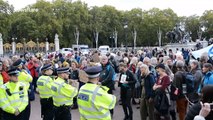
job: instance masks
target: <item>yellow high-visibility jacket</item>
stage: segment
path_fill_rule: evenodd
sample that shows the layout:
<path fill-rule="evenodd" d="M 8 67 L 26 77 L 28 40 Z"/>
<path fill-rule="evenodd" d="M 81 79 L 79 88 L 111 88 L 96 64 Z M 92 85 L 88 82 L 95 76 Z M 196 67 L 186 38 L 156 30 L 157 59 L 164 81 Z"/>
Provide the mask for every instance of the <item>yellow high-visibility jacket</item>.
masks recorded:
<path fill-rule="evenodd" d="M 16 109 L 18 109 L 20 113 L 21 112 L 25 109 L 28 104 L 28 92 L 29 86 L 22 82 L 11 82 L 11 81 L 6 83 L 0 87 L 0 106 L 2 109 L 4 111 L 11 114 L 14 114 Z"/>
<path fill-rule="evenodd" d="M 111 120 L 110 109 L 113 109 L 115 106 L 116 101 L 116 97 L 113 95 L 107 93 L 107 92 L 109 89 L 109 88 L 90 83 L 87 83 L 81 87 L 78 95 L 77 102 L 78 103 L 81 120 Z"/>
<path fill-rule="evenodd" d="M 51 88 L 53 96 L 53 102 L 54 106 L 55 106 L 59 107 L 64 105 L 67 106 L 71 106 L 73 103 L 73 99 L 77 94 L 78 93 L 77 88 L 74 87 L 66 83 L 65 80 L 59 77 L 58 77 L 52 84 Z"/>
<path fill-rule="evenodd" d="M 41 75 L 37 81 L 37 87 L 39 92 L 40 98 L 48 98 L 52 97 L 51 84 L 52 86 L 53 79 L 49 76 L 47 76 L 43 75 L 42 77 Z"/>

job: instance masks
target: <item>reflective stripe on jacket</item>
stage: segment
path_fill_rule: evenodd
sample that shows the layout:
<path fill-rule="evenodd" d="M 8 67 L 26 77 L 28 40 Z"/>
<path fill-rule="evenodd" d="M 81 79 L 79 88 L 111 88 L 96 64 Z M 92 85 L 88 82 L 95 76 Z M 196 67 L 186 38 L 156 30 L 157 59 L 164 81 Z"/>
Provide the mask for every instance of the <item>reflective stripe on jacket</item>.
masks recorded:
<path fill-rule="evenodd" d="M 53 104 L 58 107 L 65 105 L 66 106 L 71 106 L 73 103 L 73 99 L 77 94 L 78 92 L 76 88 L 64 82 L 66 81 L 61 78 L 59 76 L 52 84 L 51 89 L 53 96 Z"/>
<path fill-rule="evenodd" d="M 116 97 L 113 95 L 107 93 L 108 89 L 107 87 L 99 86 L 95 84 L 89 83 L 87 83 L 81 87 L 77 100 L 79 108 L 80 116 L 81 116 L 81 120 L 111 120 L 111 116 L 109 110 L 114 108 L 115 106 L 116 101 Z"/>
<path fill-rule="evenodd" d="M 45 76 L 43 75 L 42 77 L 41 75 L 37 81 L 37 87 L 39 92 L 40 98 L 48 98 L 52 97 L 51 86 L 53 81 L 51 77 L 49 76 Z"/>
<path fill-rule="evenodd" d="M 4 111 L 8 113 L 14 114 L 15 110 L 17 109 L 21 112 L 25 109 L 28 104 L 28 92 L 29 86 L 22 82 L 18 82 L 16 83 L 12 82 L 8 82 L 1 86 L 0 91 L 0 106 L 2 109 Z"/>

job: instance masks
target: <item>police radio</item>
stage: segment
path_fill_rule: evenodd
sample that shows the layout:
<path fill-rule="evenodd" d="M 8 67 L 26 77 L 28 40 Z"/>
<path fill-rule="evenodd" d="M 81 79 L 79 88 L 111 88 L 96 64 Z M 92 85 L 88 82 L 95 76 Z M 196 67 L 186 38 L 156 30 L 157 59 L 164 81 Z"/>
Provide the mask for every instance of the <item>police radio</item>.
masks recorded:
<path fill-rule="evenodd" d="M 6 92 L 10 97 L 12 95 L 9 89 L 7 87 Z"/>
<path fill-rule="evenodd" d="M 21 92 L 23 90 L 23 86 L 20 86 L 19 89 Z"/>

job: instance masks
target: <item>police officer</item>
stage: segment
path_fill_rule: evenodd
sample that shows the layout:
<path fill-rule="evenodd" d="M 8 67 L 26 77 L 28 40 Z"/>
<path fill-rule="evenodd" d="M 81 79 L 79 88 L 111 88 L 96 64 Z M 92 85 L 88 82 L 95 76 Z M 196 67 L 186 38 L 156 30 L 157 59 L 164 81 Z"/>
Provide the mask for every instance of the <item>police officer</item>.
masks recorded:
<path fill-rule="evenodd" d="M 37 81 L 37 85 L 40 97 L 41 109 L 41 116 L 43 119 L 44 120 L 53 120 L 54 115 L 53 106 L 53 102 L 52 98 L 51 87 L 53 80 L 51 77 L 51 76 L 53 72 L 52 68 L 53 69 L 51 64 L 48 64 L 44 65 L 41 69 L 41 71 L 43 75 L 39 77 L 39 79 Z"/>
<path fill-rule="evenodd" d="M 2 120 L 24 120 L 23 118 L 25 115 L 23 111 L 25 110 L 28 104 L 28 93 L 29 85 L 24 84 L 26 83 L 20 82 L 18 81 L 18 77 L 19 71 L 15 68 L 10 68 L 9 72 L 8 70 L 8 74 L 10 77 L 10 81 L 1 86 L 0 91 L 0 105 L 3 111 L 3 115 Z"/>
<path fill-rule="evenodd" d="M 14 67 L 18 69 L 20 73 L 19 72 L 18 79 L 19 81 L 23 82 L 29 86 L 33 79 L 31 75 L 23 68 L 23 61 L 20 59 L 16 60 L 12 65 Z M 25 116 L 24 120 L 29 120 L 30 116 L 31 108 L 30 99 L 29 102 L 25 110 L 24 111 Z M 29 99 L 29 95 L 30 91 L 28 88 L 28 97 Z"/>
<path fill-rule="evenodd" d="M 68 80 L 70 72 L 69 73 L 69 68 L 65 67 L 61 68 L 58 68 L 57 71 L 58 76 L 56 80 L 53 83 L 51 87 L 52 92 L 53 96 L 53 102 L 55 109 L 55 119 L 53 120 L 71 120 L 71 116 L 70 109 L 71 111 L 71 106 L 73 103 L 73 99 L 77 94 L 78 93 L 77 88 L 74 87 L 68 84 Z"/>
<path fill-rule="evenodd" d="M 89 67 L 84 71 L 88 74 L 89 82 L 84 85 L 80 88 L 79 94 L 77 100 L 79 108 L 80 116 L 81 120 L 111 120 L 111 115 L 109 110 L 115 108 L 116 98 L 114 95 L 108 93 L 109 88 L 104 86 L 97 85 L 99 81 L 99 76 L 102 69 L 100 66 L 91 66 L 93 67 Z"/>
<path fill-rule="evenodd" d="M 32 81 L 32 76 L 24 69 L 23 68 L 23 61 L 20 59 L 19 59 L 13 63 L 12 66 L 17 68 L 20 72 L 18 78 L 18 80 L 26 83 L 27 84 L 31 83 Z"/>

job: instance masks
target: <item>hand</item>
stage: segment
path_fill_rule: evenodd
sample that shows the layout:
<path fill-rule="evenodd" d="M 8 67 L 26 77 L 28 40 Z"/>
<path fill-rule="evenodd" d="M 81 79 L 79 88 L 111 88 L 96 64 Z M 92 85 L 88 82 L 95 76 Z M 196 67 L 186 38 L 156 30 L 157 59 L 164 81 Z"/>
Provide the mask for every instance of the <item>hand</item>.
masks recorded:
<path fill-rule="evenodd" d="M 128 84 L 128 81 L 124 81 L 126 82 L 123 82 L 123 84 Z"/>
<path fill-rule="evenodd" d="M 152 97 L 151 99 L 150 97 L 148 100 L 149 103 L 152 103 L 153 101 Z"/>
<path fill-rule="evenodd" d="M 209 114 L 211 110 L 210 105 L 209 103 L 205 103 L 203 104 L 202 102 L 200 103 L 202 108 L 201 109 L 199 115 L 205 118 L 207 115 L 208 117 L 208 113 Z"/>
<path fill-rule="evenodd" d="M 18 116 L 20 113 L 18 109 L 16 109 L 15 114 L 14 112 L 15 116 Z"/>

